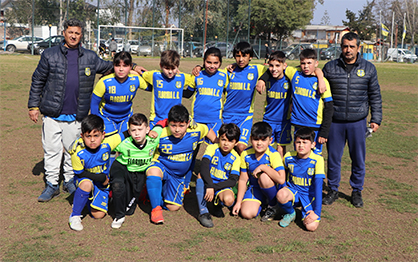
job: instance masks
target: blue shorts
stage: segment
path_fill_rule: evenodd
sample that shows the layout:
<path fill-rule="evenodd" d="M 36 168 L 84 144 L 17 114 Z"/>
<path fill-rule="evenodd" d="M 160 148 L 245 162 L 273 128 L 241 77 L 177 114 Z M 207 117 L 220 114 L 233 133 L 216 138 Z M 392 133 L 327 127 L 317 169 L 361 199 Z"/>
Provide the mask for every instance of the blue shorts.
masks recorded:
<path fill-rule="evenodd" d="M 203 124 L 207 126 L 209 130 L 212 129 L 215 133 L 218 138 L 218 133 L 220 128 L 222 124 L 222 120 L 220 118 L 219 121 L 215 122 L 208 123 L 198 122 L 197 123 Z M 203 142 L 207 144 L 208 145 L 213 143 L 206 137 L 205 137 L 200 141 L 198 142 Z"/>
<path fill-rule="evenodd" d="M 184 184 L 185 176 L 180 177 L 171 173 L 170 170 L 166 169 L 164 165 L 159 162 L 152 162 L 148 168 L 148 169 L 152 168 L 156 168 L 160 169 L 163 175 L 163 180 L 162 178 L 163 184 L 162 191 L 163 199 L 165 203 L 172 204 L 178 206 L 182 206 L 183 202 L 184 194 Z"/>
<path fill-rule="evenodd" d="M 130 116 L 126 117 L 126 118 L 119 122 L 117 122 L 107 117 L 103 116 L 101 116 L 104 122 L 105 129 L 104 129 L 106 137 L 117 133 L 121 133 L 127 130 L 128 130 L 128 123 Z"/>
<path fill-rule="evenodd" d="M 88 199 L 91 201 L 90 206 L 93 208 L 101 211 L 107 213 L 108 209 L 108 205 L 110 186 L 108 185 L 105 187 L 99 183 L 93 181 L 87 178 L 79 178 L 76 176 L 74 176 L 76 186 L 79 187 L 80 183 L 86 180 L 87 180 L 93 183 L 93 187 L 90 198 Z"/>
<path fill-rule="evenodd" d="M 246 192 L 245 193 L 242 201 L 253 201 L 257 202 L 261 205 L 264 205 L 268 203 L 266 198 L 265 196 L 259 187 L 255 186 L 249 185 Z"/>
<path fill-rule="evenodd" d="M 293 197 L 293 206 L 301 206 L 302 208 L 302 220 L 305 219 L 306 215 L 307 212 L 312 210 L 313 212 L 313 207 L 316 203 L 315 198 L 308 195 L 299 193 L 298 191 L 290 187 L 284 187 L 292 193 Z M 319 221 L 321 220 L 320 214 L 315 214 L 319 216 L 320 217 L 316 220 Z M 321 204 L 323 203 L 318 203 Z"/>
<path fill-rule="evenodd" d="M 215 191 L 214 205 L 219 205 L 220 202 L 223 206 L 224 204 L 219 198 L 219 194 L 226 191 L 231 191 L 235 196 L 233 189 L 230 187 L 226 187 L 228 188 L 224 188 L 217 191 Z"/>
<path fill-rule="evenodd" d="M 318 135 L 319 131 L 314 131 L 315 133 L 315 144 L 316 142 L 313 152 L 315 153 L 322 156 L 322 144 L 318 143 Z M 296 134 L 297 130 L 300 130 L 298 129 L 302 127 L 299 127 L 299 128 L 295 126 L 294 132 L 294 136 Z"/>
<path fill-rule="evenodd" d="M 291 129 L 291 124 L 289 119 L 289 121 L 285 121 L 281 123 L 276 123 L 270 122 L 266 120 L 262 120 L 266 122 L 271 126 L 273 131 L 272 135 L 273 139 L 272 144 L 276 143 L 279 145 L 284 146 L 288 145 L 292 142 Z"/>
<path fill-rule="evenodd" d="M 233 123 L 237 125 L 240 129 L 241 133 L 238 143 L 241 143 L 247 145 L 250 137 L 253 119 L 253 115 L 239 115 L 237 116 L 223 116 L 223 123 L 227 124 L 228 123 Z"/>

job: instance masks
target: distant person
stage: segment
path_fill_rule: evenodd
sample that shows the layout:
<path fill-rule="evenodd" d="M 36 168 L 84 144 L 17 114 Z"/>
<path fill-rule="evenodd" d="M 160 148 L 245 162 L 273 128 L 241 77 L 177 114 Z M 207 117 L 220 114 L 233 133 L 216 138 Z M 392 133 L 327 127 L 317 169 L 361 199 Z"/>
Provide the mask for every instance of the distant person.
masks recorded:
<path fill-rule="evenodd" d="M 329 190 L 328 194 L 323 198 L 323 204 L 330 205 L 338 198 L 338 190 L 341 177 L 341 161 L 345 145 L 348 145 L 350 157 L 352 162 L 351 169 L 350 184 L 352 188 L 351 202 L 355 207 L 360 208 L 364 205 L 362 197 L 362 193 L 366 171 L 365 163 L 366 151 L 366 140 L 365 136 L 367 125 L 367 117 L 370 109 L 371 115 L 370 126 L 375 133 L 378 129 L 382 120 L 382 100 L 375 66 L 371 63 L 365 60 L 358 54 L 359 50 L 360 40 L 359 36 L 355 33 L 349 32 L 342 37 L 341 47 L 342 51 L 341 57 L 331 61 L 326 64 L 323 69 L 324 75 L 329 81 L 334 103 L 334 111 L 327 144 L 328 158 L 328 170 L 327 174 Z"/>
<path fill-rule="evenodd" d="M 265 58 L 264 65 L 267 65 L 267 60 L 268 62 L 271 52 L 271 51 L 269 47 L 268 43 L 265 43 L 266 52 L 265 54 Z"/>
<path fill-rule="evenodd" d="M 109 50 L 111 54 L 112 59 L 113 58 L 116 52 L 118 47 L 117 48 L 117 43 L 114 38 L 112 38 L 109 44 Z"/>

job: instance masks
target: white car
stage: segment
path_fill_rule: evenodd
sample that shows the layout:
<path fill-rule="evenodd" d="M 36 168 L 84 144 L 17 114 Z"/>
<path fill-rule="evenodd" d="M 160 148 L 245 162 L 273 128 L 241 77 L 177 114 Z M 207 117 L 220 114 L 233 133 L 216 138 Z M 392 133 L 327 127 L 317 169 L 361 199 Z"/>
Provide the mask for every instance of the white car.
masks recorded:
<path fill-rule="evenodd" d="M 32 36 L 21 36 L 11 40 L 6 40 L 6 51 L 12 52 L 17 51 L 26 51 L 29 44 L 32 44 Z M 43 38 L 34 36 L 33 42 L 36 43 L 40 42 L 44 40 Z M 0 43 L 0 47 L 3 51 L 4 47 L 4 41 L 1 41 Z"/>
<path fill-rule="evenodd" d="M 121 52 L 123 49 L 123 39 L 121 38 L 115 38 L 115 40 L 117 44 L 117 48 L 116 52 Z M 112 38 L 108 39 L 105 43 L 107 49 L 109 48 L 109 44 L 111 40 L 111 39 Z"/>

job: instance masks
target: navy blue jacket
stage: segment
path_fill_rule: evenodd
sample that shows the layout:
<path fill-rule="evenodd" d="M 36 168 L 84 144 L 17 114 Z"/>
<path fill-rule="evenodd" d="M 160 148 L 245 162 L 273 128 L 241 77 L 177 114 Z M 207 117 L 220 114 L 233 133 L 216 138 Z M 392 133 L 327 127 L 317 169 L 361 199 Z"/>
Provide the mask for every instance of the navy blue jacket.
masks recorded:
<path fill-rule="evenodd" d="M 356 62 L 350 72 L 346 69 L 346 65 L 342 57 L 331 61 L 326 64 L 323 69 L 324 76 L 329 82 L 333 99 L 334 110 L 333 117 L 333 121 L 342 122 L 351 122 L 363 119 L 368 115 L 370 108 L 371 114 L 371 118 L 370 122 L 380 125 L 382 120 L 382 102 L 380 88 L 378 81 L 376 68 L 373 64 L 363 59 L 358 55 Z"/>
<path fill-rule="evenodd" d="M 32 77 L 32 82 L 29 95 L 28 108 L 39 108 L 40 112 L 45 116 L 54 117 L 58 117 L 61 113 L 63 107 L 66 84 L 67 70 L 68 62 L 66 56 L 68 47 L 64 47 L 64 41 L 61 45 L 55 46 L 45 50 L 42 54 L 38 65 Z M 79 92 L 76 119 L 80 121 L 87 116 L 90 108 L 90 102 L 96 74 L 102 74 L 113 68 L 113 63 L 109 61 L 105 61 L 99 58 L 93 51 L 85 49 L 79 45 L 78 69 L 79 79 Z"/>

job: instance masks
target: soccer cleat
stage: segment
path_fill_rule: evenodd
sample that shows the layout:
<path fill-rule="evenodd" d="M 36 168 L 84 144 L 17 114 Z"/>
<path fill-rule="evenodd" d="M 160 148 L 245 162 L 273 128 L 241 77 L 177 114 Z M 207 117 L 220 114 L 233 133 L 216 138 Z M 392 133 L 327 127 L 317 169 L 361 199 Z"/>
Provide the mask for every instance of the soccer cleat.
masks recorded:
<path fill-rule="evenodd" d="M 359 208 L 363 207 L 364 204 L 363 203 L 361 191 L 353 191 L 352 194 L 351 203 L 352 203 L 354 207 Z"/>
<path fill-rule="evenodd" d="M 296 216 L 296 212 L 294 210 L 294 212 L 290 214 L 286 214 L 284 215 L 282 220 L 279 223 L 280 226 L 284 228 L 285 227 L 289 226 L 289 224 L 295 220 Z"/>
<path fill-rule="evenodd" d="M 123 218 L 118 218 L 120 219 L 116 218 L 114 219 L 111 225 L 112 228 L 117 229 L 121 227 L 125 220 L 125 217 L 121 217 Z"/>
<path fill-rule="evenodd" d="M 151 222 L 152 222 L 156 224 L 160 224 L 164 223 L 164 219 L 163 217 L 162 210 L 161 206 L 158 206 L 152 210 L 151 213 Z"/>
<path fill-rule="evenodd" d="M 272 207 L 268 206 L 263 217 L 261 218 L 261 222 L 263 222 L 272 221 L 274 218 L 276 214 L 277 210 L 277 208 L 276 207 Z"/>
<path fill-rule="evenodd" d="M 209 228 L 212 228 L 214 225 L 210 214 L 209 213 L 205 213 L 200 215 L 199 214 L 198 219 L 202 226 Z"/>
<path fill-rule="evenodd" d="M 68 181 L 69 182 L 64 182 L 63 185 L 63 191 L 67 192 L 71 195 L 72 194 L 76 191 L 76 188 L 74 184 L 74 180 L 73 178 Z"/>
<path fill-rule="evenodd" d="M 183 190 L 183 195 L 186 196 L 184 195 L 190 194 L 191 190 L 190 192 L 190 185 L 186 188 L 185 186 Z"/>
<path fill-rule="evenodd" d="M 59 186 L 57 185 L 53 185 L 48 182 L 47 183 L 42 193 L 38 198 L 38 202 L 46 202 L 50 201 L 53 197 L 58 196 L 60 193 Z"/>
<path fill-rule="evenodd" d="M 69 221 L 69 225 L 72 230 L 78 231 L 82 231 L 83 229 L 82 221 L 81 220 L 81 216 L 70 216 Z"/>
<path fill-rule="evenodd" d="M 331 205 L 334 201 L 338 199 L 338 191 L 330 190 L 327 195 L 323 198 L 322 203 L 324 205 Z"/>
<path fill-rule="evenodd" d="M 221 218 L 225 217 L 225 215 L 223 211 L 223 207 L 222 204 L 218 204 L 218 205 L 213 204 L 212 214 L 216 217 Z"/>

